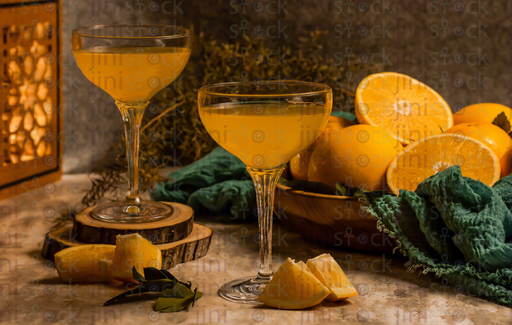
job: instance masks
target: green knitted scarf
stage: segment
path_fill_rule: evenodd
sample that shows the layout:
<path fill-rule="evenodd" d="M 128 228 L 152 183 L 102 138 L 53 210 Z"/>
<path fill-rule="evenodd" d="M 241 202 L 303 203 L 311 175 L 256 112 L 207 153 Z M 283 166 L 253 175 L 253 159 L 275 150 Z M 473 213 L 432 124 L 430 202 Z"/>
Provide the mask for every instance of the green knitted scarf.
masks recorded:
<path fill-rule="evenodd" d="M 501 305 L 512 306 L 512 211 L 512 175 L 501 179 L 492 187 L 462 176 L 459 166 L 453 166 L 423 181 L 414 192 L 401 190 L 398 197 L 387 193 L 356 193 L 364 208 L 378 219 L 378 229 L 388 233 L 397 242 L 399 251 L 410 259 L 405 266 L 412 271 L 420 268 L 423 274 L 433 272 L 438 276 L 445 278 L 454 285 L 456 292 L 490 300 Z"/>

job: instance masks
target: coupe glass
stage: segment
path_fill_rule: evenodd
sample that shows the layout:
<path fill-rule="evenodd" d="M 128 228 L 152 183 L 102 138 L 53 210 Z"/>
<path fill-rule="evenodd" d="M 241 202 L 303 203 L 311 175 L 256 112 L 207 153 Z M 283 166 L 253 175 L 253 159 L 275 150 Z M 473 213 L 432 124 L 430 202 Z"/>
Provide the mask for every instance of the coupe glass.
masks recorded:
<path fill-rule="evenodd" d="M 260 268 L 257 275 L 234 280 L 223 285 L 218 294 L 227 300 L 245 303 L 259 303 L 257 299 L 264 287 L 272 279 L 272 222 L 274 194 L 276 185 L 286 163 L 295 155 L 312 144 L 326 124 L 332 108 L 332 89 L 324 84 L 295 81 L 250 82 L 226 83 L 205 86 L 199 89 L 198 100 L 199 115 L 207 131 L 218 144 L 243 161 L 254 182 L 258 208 L 258 220 L 260 237 Z"/>
<path fill-rule="evenodd" d="M 124 200 L 97 206 L 92 212 L 92 216 L 102 221 L 125 223 L 150 222 L 170 217 L 173 212 L 172 207 L 163 203 L 142 200 L 138 187 L 138 162 L 140 126 L 145 109 L 154 95 L 175 80 L 187 64 L 191 51 L 191 34 L 188 29 L 176 26 L 158 25 L 98 25 L 86 27 L 79 27 L 72 32 L 72 50 L 78 66 L 87 78 L 114 98 L 123 118 L 126 138 L 126 148 L 129 184 L 129 190 Z"/>
<path fill-rule="evenodd" d="M 123 201 L 99 205 L 92 212 L 92 216 L 100 220 L 111 222 L 132 223 L 154 221 L 170 217 L 173 212 L 172 207 L 163 203 L 141 200 L 138 186 L 139 134 L 142 117 L 150 99 L 160 90 L 173 82 L 187 64 L 191 49 L 190 31 L 183 27 L 160 25 L 97 25 L 99 26 L 79 27 L 73 31 L 72 38 L 73 54 L 78 65 L 87 78 L 114 98 L 123 118 L 126 138 L 126 153 L 128 169 L 129 187 L 126 197 Z"/>

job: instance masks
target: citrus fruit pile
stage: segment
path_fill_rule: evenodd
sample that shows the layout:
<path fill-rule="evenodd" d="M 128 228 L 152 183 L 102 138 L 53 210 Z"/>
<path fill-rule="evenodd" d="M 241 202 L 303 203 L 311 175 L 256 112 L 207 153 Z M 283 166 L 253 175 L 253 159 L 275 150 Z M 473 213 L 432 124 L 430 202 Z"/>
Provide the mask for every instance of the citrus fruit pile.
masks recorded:
<path fill-rule="evenodd" d="M 258 300 L 270 306 L 282 309 L 302 309 L 314 306 L 320 303 L 324 300 L 331 302 L 343 300 L 356 296 L 357 292 L 339 265 L 330 254 L 323 254 L 307 261 L 307 263 L 300 261 L 296 263 L 289 257 L 279 268 L 258 298 Z"/>
<path fill-rule="evenodd" d="M 134 265 L 139 274 L 144 275 L 144 267 L 152 267 L 160 269 L 162 264 L 162 254 L 159 248 L 138 234 L 129 234 L 116 236 L 116 245 L 107 245 L 99 244 L 83 245 L 67 248 L 55 254 L 55 266 L 62 282 L 67 283 L 90 283 L 109 282 L 115 279 L 116 280 L 129 283 L 137 283 L 133 277 L 132 268 Z"/>
<path fill-rule="evenodd" d="M 455 113 L 437 92 L 421 82 L 403 74 L 387 72 L 369 75 L 359 84 L 355 96 L 355 111 L 359 124 L 355 125 L 350 121 L 339 117 L 331 116 L 327 126 L 314 144 L 290 160 L 290 171 L 294 179 L 325 183 L 334 187 L 337 182 L 367 191 L 389 190 L 398 195 L 401 189 L 412 191 L 425 179 L 454 165 L 460 166 L 462 175 L 483 182 L 491 187 L 499 178 L 512 174 L 512 142 L 510 126 L 512 119 L 512 109 L 501 104 L 483 103 L 468 106 Z"/>

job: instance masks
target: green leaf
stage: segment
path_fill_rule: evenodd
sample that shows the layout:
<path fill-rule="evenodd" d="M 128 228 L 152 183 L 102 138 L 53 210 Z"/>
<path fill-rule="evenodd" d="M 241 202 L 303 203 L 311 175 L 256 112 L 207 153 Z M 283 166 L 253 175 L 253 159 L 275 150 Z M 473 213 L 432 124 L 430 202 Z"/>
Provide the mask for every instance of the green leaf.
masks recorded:
<path fill-rule="evenodd" d="M 136 269 L 134 265 L 132 268 L 132 270 L 133 278 L 137 281 L 142 283 L 143 282 L 147 281 L 146 280 Z"/>
<path fill-rule="evenodd" d="M 144 268 L 144 273 L 148 281 L 160 280 L 163 279 L 173 280 L 178 280 L 173 276 L 166 270 L 159 270 L 155 268 L 151 267 L 146 267 L 148 268 Z"/>
<path fill-rule="evenodd" d="M 502 112 L 493 120 L 492 124 L 496 125 L 501 128 L 506 132 L 509 133 L 511 130 L 511 126 L 505 113 L 503 112 Z"/>
<path fill-rule="evenodd" d="M 123 298 L 128 298 L 136 300 L 142 298 L 143 294 L 150 293 L 151 294 L 162 292 L 169 289 L 173 288 L 177 283 L 171 280 L 166 279 L 164 280 L 147 281 L 132 290 L 123 293 L 111 299 L 104 303 L 104 306 L 110 305 L 114 303 L 121 302 L 120 300 Z"/>
<path fill-rule="evenodd" d="M 288 181 L 288 180 L 283 177 L 281 177 L 278 179 L 278 183 L 286 186 L 286 185 Z"/>
<path fill-rule="evenodd" d="M 358 123 L 357 118 L 355 114 L 350 112 L 339 110 L 334 110 L 331 112 L 331 116 L 341 117 L 347 119 L 351 121 L 351 122 Z"/>
<path fill-rule="evenodd" d="M 198 299 L 202 296 L 202 292 L 198 292 L 197 296 L 192 296 L 187 298 L 159 297 L 155 306 L 155 311 L 164 312 L 177 312 L 185 309 L 192 304 L 193 305 L 194 301 Z"/>
<path fill-rule="evenodd" d="M 351 187 L 349 187 L 340 182 L 337 182 L 335 185 L 336 191 L 335 195 L 342 196 L 353 196 L 355 192 L 358 189 Z"/>
<path fill-rule="evenodd" d="M 191 282 L 183 282 L 179 280 L 168 271 L 164 269 L 159 270 L 155 268 L 150 267 L 148 268 L 144 268 L 144 272 L 146 276 L 146 278 L 150 281 L 163 279 L 167 279 L 180 283 L 184 285 L 190 289 L 191 287 Z"/>
<path fill-rule="evenodd" d="M 191 303 L 193 307 L 194 302 L 202 296 L 202 292 L 197 292 L 197 287 L 193 292 L 191 289 L 180 283 L 178 283 L 175 287 L 171 289 L 165 289 L 160 297 L 159 297 L 155 306 L 155 311 L 166 312 L 175 312 L 183 310 L 187 308 Z"/>
<path fill-rule="evenodd" d="M 166 288 L 166 289 L 162 291 L 162 296 L 165 297 L 183 298 L 187 298 L 192 296 L 195 294 L 194 293 L 191 289 L 184 285 L 180 283 L 177 283 L 174 287 L 170 288 Z"/>
<path fill-rule="evenodd" d="M 180 281 L 165 269 L 159 270 L 155 268 L 144 268 L 145 277 L 138 273 L 134 266 L 132 270 L 134 278 L 141 282 L 140 286 L 116 296 L 103 304 L 107 306 L 115 303 L 130 302 L 147 299 L 155 298 L 155 294 L 160 294 L 154 309 L 161 312 L 176 312 L 187 308 L 190 304 L 194 305 L 195 300 L 199 299 L 203 294 L 196 289 L 191 291 L 191 282 L 185 283 Z"/>

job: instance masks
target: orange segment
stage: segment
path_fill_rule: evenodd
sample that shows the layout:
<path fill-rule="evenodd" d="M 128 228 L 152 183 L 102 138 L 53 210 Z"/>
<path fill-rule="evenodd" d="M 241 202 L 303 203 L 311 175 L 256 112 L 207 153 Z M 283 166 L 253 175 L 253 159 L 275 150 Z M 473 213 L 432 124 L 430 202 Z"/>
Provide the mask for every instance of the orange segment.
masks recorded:
<path fill-rule="evenodd" d="M 325 300 L 333 302 L 339 300 L 350 298 L 358 295 L 358 293 L 346 276 L 345 274 L 339 265 L 330 254 L 322 254 L 312 259 L 309 259 L 306 263 L 309 269 L 325 286 L 331 290 L 331 294 L 326 297 Z"/>
<path fill-rule="evenodd" d="M 292 259 L 288 258 L 279 268 L 258 298 L 258 300 L 270 306 L 282 309 L 304 309 L 318 304 L 332 292 L 326 287 L 311 273 L 303 262 L 295 263 Z"/>
<path fill-rule="evenodd" d="M 491 186 L 499 179 L 500 173 L 500 163 L 498 157 L 488 146 L 477 140 L 464 136 L 456 134 L 445 133 L 440 135 L 431 136 L 416 142 L 408 146 L 393 159 L 387 171 L 387 179 L 389 188 L 398 195 L 400 189 L 414 191 L 421 182 L 429 177 L 454 165 L 459 165 L 463 176 L 478 180 L 490 186 Z"/>
<path fill-rule="evenodd" d="M 115 247 L 114 245 L 99 245 L 84 245 L 67 248 L 59 252 L 54 255 L 56 269 L 62 282 L 67 283 L 90 283 L 109 282 L 112 278 L 112 269 Z"/>
<path fill-rule="evenodd" d="M 441 129 L 445 130 L 453 126 L 453 117 L 450 107 L 439 94 L 428 86 L 415 79 L 403 74 L 388 72 L 369 75 L 359 85 L 356 92 L 355 105 L 357 118 L 360 123 L 383 127 L 395 138 L 404 144 L 408 144 L 428 136 L 442 133 Z"/>
<path fill-rule="evenodd" d="M 445 133 L 453 133 L 463 135 L 478 140 L 482 142 L 495 152 L 498 158 L 501 158 L 512 144 L 512 139 L 504 130 L 497 126 L 492 124 L 485 124 L 466 123 L 462 124 L 459 124 L 452 127 L 445 131 Z"/>
<path fill-rule="evenodd" d="M 152 267 L 160 269 L 162 264 L 162 254 L 159 248 L 138 234 L 130 234 L 126 235 L 118 235 L 116 238 L 116 242 L 114 263 L 113 270 L 113 277 L 119 281 L 136 283 L 136 282 L 132 274 L 132 268 L 134 265 L 136 269 L 141 275 L 145 275 L 143 269 L 146 267 Z"/>

